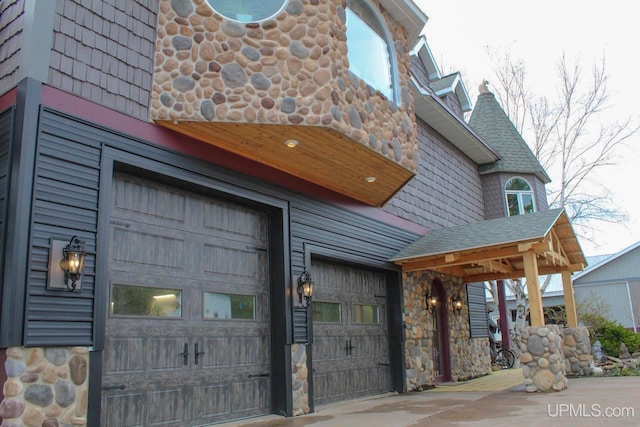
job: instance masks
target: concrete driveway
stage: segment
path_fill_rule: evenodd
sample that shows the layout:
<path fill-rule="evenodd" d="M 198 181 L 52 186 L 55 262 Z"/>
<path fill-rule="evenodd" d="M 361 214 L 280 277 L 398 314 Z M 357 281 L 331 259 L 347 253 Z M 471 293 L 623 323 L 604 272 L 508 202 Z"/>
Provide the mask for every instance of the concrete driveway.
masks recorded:
<path fill-rule="evenodd" d="M 281 426 L 300 427 L 306 426 L 321 427 L 354 427 L 377 426 L 393 427 L 448 426 L 574 426 L 640 426 L 640 377 L 604 377 L 573 378 L 569 379 L 569 388 L 561 392 L 541 393 L 528 393 L 523 390 L 521 370 L 511 370 L 506 374 L 502 371 L 485 377 L 454 385 L 443 385 L 428 391 L 401 395 L 388 394 L 317 407 L 314 414 L 291 418 L 271 416 L 224 424 L 222 426 L 271 427 Z"/>

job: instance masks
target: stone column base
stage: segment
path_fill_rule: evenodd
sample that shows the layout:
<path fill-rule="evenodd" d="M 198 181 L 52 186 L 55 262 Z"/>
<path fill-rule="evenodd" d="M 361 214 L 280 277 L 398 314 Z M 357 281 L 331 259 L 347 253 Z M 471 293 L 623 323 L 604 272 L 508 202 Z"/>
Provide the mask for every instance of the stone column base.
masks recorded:
<path fill-rule="evenodd" d="M 565 369 L 564 358 L 562 347 L 562 335 L 559 327 L 555 325 L 546 325 L 548 326 L 522 328 L 521 335 L 523 352 L 521 358 L 521 363 L 523 371 L 525 388 L 526 392 L 535 392 L 560 391 L 566 389 L 568 385 Z"/>
<path fill-rule="evenodd" d="M 75 347 L 61 348 L 57 347 L 37 348 L 9 347 L 6 351 L 6 360 L 3 367 L 7 379 L 3 386 L 4 398 L 0 404 L 0 416 L 3 420 L 2 427 L 37 426 L 49 427 L 66 426 L 82 427 L 87 425 L 89 348 L 85 347 Z"/>

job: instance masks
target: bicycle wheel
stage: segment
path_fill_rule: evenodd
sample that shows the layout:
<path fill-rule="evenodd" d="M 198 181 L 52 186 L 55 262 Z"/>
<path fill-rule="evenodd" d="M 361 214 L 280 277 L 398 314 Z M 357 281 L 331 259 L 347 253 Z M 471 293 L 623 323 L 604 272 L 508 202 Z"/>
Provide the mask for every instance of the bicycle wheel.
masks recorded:
<path fill-rule="evenodd" d="M 513 367 L 515 362 L 515 357 L 514 353 L 507 349 L 502 349 L 497 352 L 496 360 L 495 364 L 503 369 L 509 369 Z"/>

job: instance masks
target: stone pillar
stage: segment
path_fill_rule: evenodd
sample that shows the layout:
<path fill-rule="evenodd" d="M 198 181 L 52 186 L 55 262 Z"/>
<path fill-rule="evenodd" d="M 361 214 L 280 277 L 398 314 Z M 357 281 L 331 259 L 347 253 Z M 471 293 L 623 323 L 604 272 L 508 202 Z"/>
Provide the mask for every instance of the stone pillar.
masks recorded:
<path fill-rule="evenodd" d="M 0 416 L 3 420 L 2 427 L 37 426 L 47 427 L 68 426 L 81 427 L 87 425 L 89 351 L 88 347 L 46 348 L 33 348 L 11 347 L 6 350 L 7 358 L 4 365 L 7 379 L 3 386 L 4 398 L 0 404 Z"/>
<path fill-rule="evenodd" d="M 520 347 L 522 351 L 521 362 L 523 371 L 525 388 L 527 392 L 546 391 L 560 391 L 566 389 L 568 385 L 565 369 L 564 358 L 562 347 L 562 336 L 559 327 L 555 325 L 549 325 L 540 327 L 532 326 L 521 329 L 521 340 Z"/>
<path fill-rule="evenodd" d="M 308 373 L 306 347 L 306 344 L 294 344 L 291 346 L 292 360 L 292 386 L 293 416 L 296 416 L 310 413 L 308 393 Z"/>
<path fill-rule="evenodd" d="M 565 369 L 568 376 L 590 376 L 592 372 L 593 357 L 591 347 L 588 329 L 585 327 L 578 327 L 576 328 L 566 328 L 562 330 L 563 334 L 563 349 Z"/>

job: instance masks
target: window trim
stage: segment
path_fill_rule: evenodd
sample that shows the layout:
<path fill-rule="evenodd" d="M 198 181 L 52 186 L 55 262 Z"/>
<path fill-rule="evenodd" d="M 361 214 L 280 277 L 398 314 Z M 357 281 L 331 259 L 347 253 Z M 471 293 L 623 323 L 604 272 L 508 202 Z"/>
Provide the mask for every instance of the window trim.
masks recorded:
<path fill-rule="evenodd" d="M 504 187 L 504 194 L 505 208 L 507 217 L 512 217 L 509 207 L 508 195 L 516 195 L 518 203 L 518 215 L 524 215 L 524 214 L 537 212 L 537 208 L 535 195 L 534 188 L 528 180 L 520 176 L 512 176 L 505 182 Z M 507 187 L 511 181 L 516 180 L 514 179 L 519 179 L 525 182 L 529 188 L 529 190 L 508 190 Z M 526 194 L 527 195 L 531 195 L 531 199 L 533 207 L 533 212 L 524 212 L 524 205 L 522 196 Z"/>
<path fill-rule="evenodd" d="M 372 17 L 376 20 L 375 24 L 379 26 L 383 33 L 380 36 L 386 45 L 389 62 L 389 74 L 391 86 L 391 92 L 392 98 L 388 101 L 393 101 L 397 106 L 401 105 L 400 92 L 401 90 L 399 76 L 398 60 L 394 44 L 394 40 L 385 20 L 369 0 L 349 0 L 345 9 L 351 9 L 351 12 L 356 15 L 368 26 L 375 32 L 377 32 L 372 25 L 355 11 L 351 6 L 352 1 L 358 2 L 368 9 Z M 381 90 L 376 88 L 360 76 L 351 71 L 354 75 L 363 80 L 367 84 L 382 94 Z M 349 29 L 345 18 L 345 28 Z M 347 57 L 351 63 L 348 52 Z"/>

